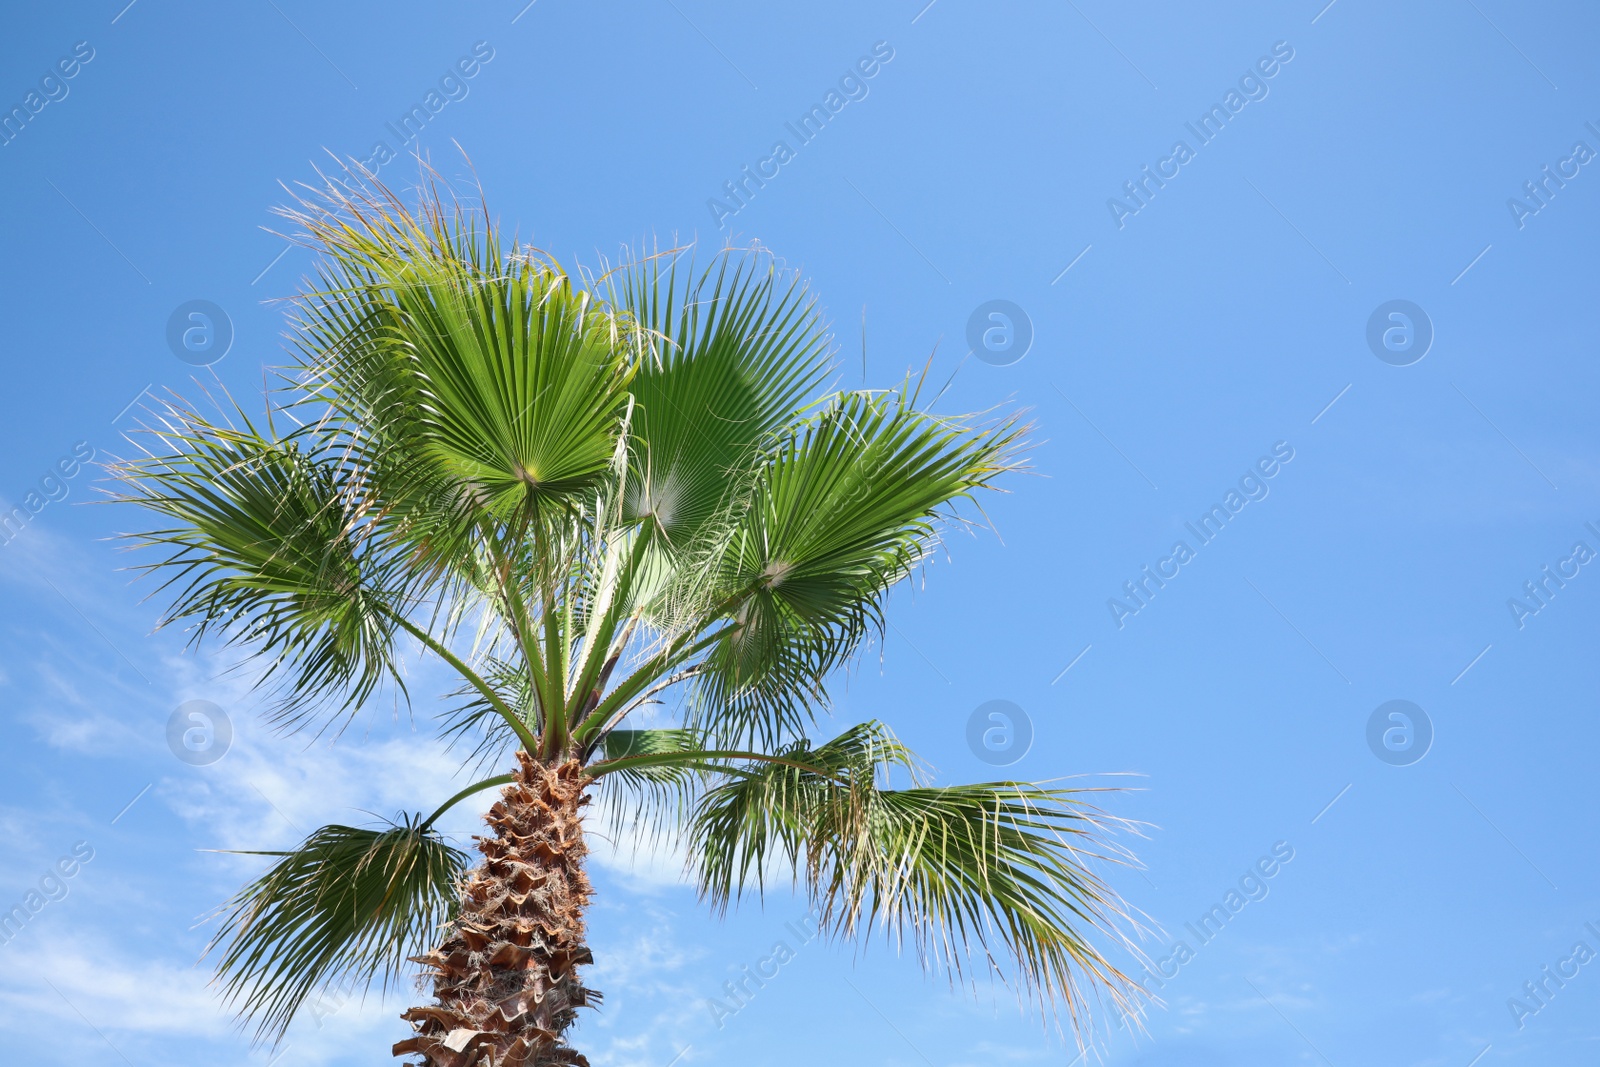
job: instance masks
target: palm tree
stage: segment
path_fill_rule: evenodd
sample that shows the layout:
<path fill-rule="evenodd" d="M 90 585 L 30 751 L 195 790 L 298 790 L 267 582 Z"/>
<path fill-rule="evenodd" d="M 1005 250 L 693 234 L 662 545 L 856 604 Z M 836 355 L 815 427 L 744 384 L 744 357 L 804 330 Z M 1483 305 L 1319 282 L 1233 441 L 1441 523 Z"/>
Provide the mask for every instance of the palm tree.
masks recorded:
<path fill-rule="evenodd" d="M 802 885 L 833 936 L 910 938 L 923 962 L 959 977 L 980 960 L 1077 1025 L 1090 998 L 1129 1008 L 1139 991 L 1096 944 L 1120 941 L 1126 913 L 1093 864 L 1125 857 L 1089 790 L 1010 782 L 936 787 L 883 723 L 864 721 L 823 742 L 810 737 L 840 669 L 882 626 L 888 593 L 918 567 L 961 503 L 1017 467 L 1024 428 L 1013 415 L 944 418 L 919 407 L 911 380 L 895 391 L 822 391 L 832 344 L 808 290 L 760 250 L 722 251 L 701 271 L 659 254 L 575 283 L 551 258 L 499 240 L 485 211 L 464 205 L 430 180 L 414 208 L 386 188 L 337 184 L 285 211 L 320 258 L 293 319 L 295 362 L 260 420 L 233 407 L 215 419 L 173 397 L 138 455 L 118 465 L 122 496 L 159 515 L 156 528 L 128 536 L 154 551 L 169 622 L 246 652 L 280 729 L 338 730 L 381 690 L 406 699 L 405 656 L 433 656 L 461 680 L 441 714 L 440 739 L 476 743 L 465 763 L 493 771 L 432 812 L 371 829 L 332 824 L 317 830 L 225 905 L 214 947 L 223 997 L 266 1038 L 277 1038 L 316 990 L 396 979 L 415 960 L 433 1001 L 403 1013 L 416 1032 L 392 1050 L 437 1067 L 586 1064 L 567 1032 L 600 994 L 586 987 L 585 805 L 602 789 L 621 818 L 677 835 L 702 898 L 718 913 L 779 875 Z M 446 809 L 495 788 L 475 866 L 434 829 Z M 671 700 L 671 728 L 638 728 L 636 711 Z"/>

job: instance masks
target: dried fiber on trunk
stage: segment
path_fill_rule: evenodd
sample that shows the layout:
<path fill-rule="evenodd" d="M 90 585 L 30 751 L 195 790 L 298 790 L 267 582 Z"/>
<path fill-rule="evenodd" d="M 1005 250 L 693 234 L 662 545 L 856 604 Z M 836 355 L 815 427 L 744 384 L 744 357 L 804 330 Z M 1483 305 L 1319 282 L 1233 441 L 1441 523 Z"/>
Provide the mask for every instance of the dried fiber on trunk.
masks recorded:
<path fill-rule="evenodd" d="M 587 1060 L 564 1043 L 578 1008 L 598 1001 L 599 995 L 583 986 L 576 971 L 593 960 L 585 941 L 584 912 L 593 889 L 581 866 L 586 853 L 581 824 L 585 779 L 577 760 L 548 765 L 520 751 L 517 779 L 505 788 L 486 818 L 495 835 L 476 839 L 486 860 L 467 875 L 459 915 L 436 950 L 415 959 L 433 972 L 436 1005 L 411 1009 L 401 1016 L 414 1024 L 417 1035 L 394 1045 L 394 1055 L 420 1054 L 425 1067 L 540 1067 L 557 1064 L 587 1066 Z"/>

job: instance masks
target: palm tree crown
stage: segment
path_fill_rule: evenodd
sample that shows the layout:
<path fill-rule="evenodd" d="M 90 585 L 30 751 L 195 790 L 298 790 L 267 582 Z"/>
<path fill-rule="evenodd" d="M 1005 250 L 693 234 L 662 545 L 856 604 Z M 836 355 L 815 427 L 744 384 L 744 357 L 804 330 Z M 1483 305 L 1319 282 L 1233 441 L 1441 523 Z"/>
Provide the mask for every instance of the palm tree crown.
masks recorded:
<path fill-rule="evenodd" d="M 281 728 L 337 729 L 381 689 L 406 695 L 401 659 L 420 648 L 460 676 L 439 734 L 477 744 L 471 762 L 498 772 L 462 790 L 438 811 L 378 828 L 321 827 L 229 903 L 216 942 L 222 991 L 263 1036 L 278 1037 L 312 992 L 337 982 L 389 981 L 417 959 L 436 1001 L 406 1013 L 417 1035 L 395 1047 L 434 1065 L 582 1063 L 565 1033 L 595 992 L 584 987 L 582 806 L 594 790 L 679 837 L 702 898 L 719 911 L 782 871 L 802 885 L 833 935 L 909 937 L 925 963 L 961 973 L 976 957 L 1077 1022 L 1088 996 L 1128 1007 L 1137 991 L 1095 943 L 1121 939 L 1123 909 L 1091 864 L 1121 856 L 1087 790 L 1012 782 L 935 787 L 883 724 L 868 720 L 823 741 L 811 739 L 832 678 L 881 626 L 888 592 L 916 569 L 961 502 L 1016 467 L 1023 429 L 1015 417 L 939 417 L 918 406 L 915 390 L 824 391 L 832 344 L 808 290 L 761 251 L 721 251 L 701 270 L 670 254 L 640 258 L 580 285 L 548 257 L 502 243 L 486 215 L 428 187 L 415 209 L 384 188 L 335 185 L 287 212 L 319 255 L 318 277 L 295 305 L 295 363 L 262 421 L 236 411 L 214 420 L 174 399 L 141 454 L 119 465 L 124 497 L 159 515 L 157 527 L 131 536 L 155 550 L 171 621 L 250 653 Z M 477 866 L 434 830 L 448 807 L 498 786 Z M 634 729 L 632 713 L 670 700 L 673 728 Z"/>

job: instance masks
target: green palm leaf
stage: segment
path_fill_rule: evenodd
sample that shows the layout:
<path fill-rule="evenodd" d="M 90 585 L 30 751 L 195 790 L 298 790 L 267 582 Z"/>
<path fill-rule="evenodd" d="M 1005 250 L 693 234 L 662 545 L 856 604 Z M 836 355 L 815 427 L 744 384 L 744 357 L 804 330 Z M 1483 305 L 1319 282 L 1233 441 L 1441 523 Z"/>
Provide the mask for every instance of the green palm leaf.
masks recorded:
<path fill-rule="evenodd" d="M 295 1013 L 315 990 L 342 985 L 367 987 L 375 979 L 386 985 L 401 971 L 407 958 L 428 950 L 457 906 L 457 882 L 467 867 L 467 857 L 415 819 L 380 830 L 331 825 L 316 830 L 293 852 L 246 853 L 282 857 L 265 875 L 245 887 L 226 907 L 226 914 L 210 948 L 227 943 L 216 968 L 226 1001 L 256 1023 L 258 1036 L 280 1038 Z"/>
<path fill-rule="evenodd" d="M 696 543 L 706 528 L 728 505 L 730 489 L 744 481 L 753 462 L 820 382 L 829 350 L 829 339 L 814 302 L 796 276 L 781 273 L 768 253 L 723 251 L 702 274 L 685 267 L 688 280 L 680 281 L 675 253 L 665 269 L 658 254 L 621 273 L 612 301 L 624 309 L 655 344 L 656 357 L 643 363 L 630 388 L 639 408 L 634 417 L 629 501 L 632 515 L 649 516 L 664 534 L 661 545 L 681 551 Z"/>
<path fill-rule="evenodd" d="M 895 394 L 852 393 L 841 396 L 782 439 L 758 474 L 750 498 L 704 567 L 709 598 L 741 593 L 735 620 L 697 678 L 696 723 L 718 736 L 751 737 L 767 745 L 799 732 L 815 708 L 826 705 L 823 677 L 852 654 L 866 634 L 883 631 L 883 608 L 889 589 L 916 569 L 954 514 L 951 506 L 1015 468 L 1021 429 L 1013 417 L 983 429 L 967 419 L 941 418 L 915 408 L 905 389 Z M 706 582 L 692 570 L 687 580 Z"/>
<path fill-rule="evenodd" d="M 144 569 L 163 572 L 172 598 L 162 622 L 192 624 L 194 641 L 213 633 L 252 648 L 267 679 L 278 684 L 278 717 L 291 725 L 312 720 L 330 699 L 338 710 L 353 711 L 386 679 L 405 689 L 396 669 L 394 616 L 407 602 L 405 565 L 376 542 L 358 471 L 351 470 L 346 456 L 303 428 L 277 438 L 260 434 L 241 412 L 234 413 L 244 429 L 216 425 L 193 413 L 172 408 L 146 454 L 115 467 L 130 498 L 171 524 L 136 536 L 136 542 L 164 553 Z"/>
<path fill-rule="evenodd" d="M 1101 862 L 1126 863 L 1130 858 L 1108 835 L 1132 825 L 1107 816 L 1090 802 L 1095 791 L 1006 782 L 893 790 L 880 784 L 891 772 L 914 773 L 911 755 L 878 723 L 865 723 L 822 745 L 796 744 L 708 791 L 694 815 L 689 853 L 697 868 L 700 892 L 720 910 L 748 891 L 763 892 L 766 873 L 774 867 L 791 870 L 823 913 L 823 923 L 842 936 L 859 936 L 878 926 L 896 943 L 910 939 L 925 962 L 958 975 L 971 968 L 974 957 L 1004 974 L 1005 960 L 1016 966 L 1010 978 L 1047 1008 L 1057 1004 L 1077 1023 L 1089 1000 L 1104 996 L 1125 1012 L 1136 1007 L 1138 990 L 1096 941 L 1132 950 L 1126 931 L 1129 921 L 1115 894 L 1092 867 Z"/>
<path fill-rule="evenodd" d="M 235 412 L 216 422 L 173 404 L 143 455 L 118 467 L 130 499 L 158 516 L 157 528 L 131 538 L 153 550 L 171 602 L 165 620 L 259 653 L 283 724 L 338 723 L 390 682 L 401 697 L 402 632 L 457 675 L 440 726 L 444 741 L 471 744 L 469 760 L 496 765 L 516 746 L 516 768 L 463 789 L 440 808 L 510 783 L 481 850 L 572 867 L 587 790 L 604 790 L 614 825 L 680 833 L 704 898 L 722 910 L 779 870 L 803 884 L 836 934 L 910 940 L 926 963 L 962 976 L 980 961 L 1076 1020 L 1093 997 L 1130 1009 L 1139 995 L 1108 954 L 1126 942 L 1127 915 L 1096 867 L 1128 860 L 1111 835 L 1128 826 L 1093 807 L 1094 790 L 1008 782 L 932 787 L 884 726 L 868 722 L 819 745 L 804 735 L 829 702 L 827 682 L 885 623 L 886 600 L 1002 475 L 1018 469 L 1024 429 L 1016 415 L 940 417 L 917 407 L 914 389 L 817 395 L 832 343 L 807 288 L 762 252 L 719 252 L 704 271 L 658 256 L 625 265 L 585 291 L 552 258 L 499 242 L 485 212 L 442 200 L 434 186 L 413 211 L 386 189 L 333 187 L 288 213 L 322 257 L 295 319 L 297 356 L 262 429 Z M 279 1035 L 317 987 L 397 978 L 457 906 L 466 858 L 431 832 L 434 816 L 377 830 L 324 826 L 231 901 L 213 945 L 226 998 L 264 1034 Z M 456 960 L 409 1046 L 430 1056 L 490 1018 L 528 1031 L 495 1047 L 553 1054 L 585 994 L 569 973 L 583 957 L 580 878 L 565 896 L 516 888 L 517 914 L 563 943 L 528 971 L 519 927 L 496 953 Z M 681 701 L 668 729 L 634 729 L 636 710 Z M 534 878 L 525 864 L 487 864 L 483 884 Z M 503 1004 L 462 992 L 506 991 Z"/>
<path fill-rule="evenodd" d="M 300 373 L 289 382 L 294 408 L 319 419 L 326 432 L 342 435 L 366 469 L 389 536 L 440 567 L 475 576 L 488 525 L 521 523 L 581 506 L 610 476 L 638 345 L 629 322 L 577 287 L 555 261 L 526 252 L 510 252 L 472 217 L 433 202 L 421 214 L 380 212 L 385 203 L 345 201 L 344 215 L 314 201 L 289 214 L 323 255 L 318 285 L 299 300 Z"/>

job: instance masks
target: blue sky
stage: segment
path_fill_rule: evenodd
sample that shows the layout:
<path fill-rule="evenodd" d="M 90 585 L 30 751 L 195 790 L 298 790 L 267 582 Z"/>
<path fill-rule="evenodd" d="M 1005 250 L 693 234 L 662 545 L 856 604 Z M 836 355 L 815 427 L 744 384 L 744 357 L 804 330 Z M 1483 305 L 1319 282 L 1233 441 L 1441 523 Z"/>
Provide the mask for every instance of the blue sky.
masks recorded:
<path fill-rule="evenodd" d="M 97 0 L 14 10 L 0 44 L 0 109 L 24 108 L 0 140 L 6 369 L 0 495 L 24 514 L 0 551 L 0 690 L 9 728 L 0 787 L 0 906 L 41 904 L 0 953 L 0 1047 L 7 1062 L 269 1063 L 218 1011 L 195 961 L 208 933 L 200 919 L 256 868 L 201 849 L 283 847 L 317 824 L 430 808 L 460 785 L 420 703 L 414 721 L 377 706 L 335 745 L 272 736 L 226 658 L 151 629 L 156 611 L 108 538 L 135 518 L 92 506 L 98 459 L 117 452 L 147 390 L 252 392 L 282 355 L 282 307 L 311 260 L 270 233 L 271 209 L 333 156 L 378 160 L 385 180 L 410 181 L 417 146 L 455 178 L 467 152 L 502 223 L 575 265 L 645 240 L 758 241 L 810 276 L 839 333 L 840 383 L 886 386 L 929 361 L 947 412 L 1011 402 L 1033 410 L 1036 470 L 984 504 L 997 532 L 955 533 L 840 692 L 838 722 L 883 717 L 949 781 L 1134 773 L 1112 810 L 1151 825 L 1133 845 L 1147 868 L 1110 876 L 1162 931 L 1146 948 L 1168 968 L 1142 1038 L 1112 1029 L 1096 1054 L 1123 1065 L 1554 1063 L 1593 1059 L 1600 976 L 1600 894 L 1595 775 L 1600 502 L 1594 408 L 1600 125 L 1600 11 L 1576 3 L 1204 3 L 1161 12 L 1123 2 L 722 5 L 700 1 L 317 5 L 298 0 L 212 5 Z M 891 1064 L 1068 1063 L 1077 1053 L 999 987 L 954 990 L 878 940 L 860 952 L 795 936 L 806 905 L 782 893 L 721 921 L 702 912 L 665 855 L 628 862 L 601 849 L 592 933 L 606 1005 L 577 1035 L 597 1065 L 854 1062 Z M 327 1004 L 292 1030 L 282 1065 L 385 1063 L 410 991 Z M 168 717 L 188 700 L 213 701 L 233 724 L 232 748 L 209 766 L 180 762 L 167 745 Z M 1000 773 L 968 746 L 968 718 L 996 699 L 1027 715 L 1032 747 Z M 191 300 L 220 307 L 234 334 L 225 358 L 197 369 L 168 344 L 169 320 Z M 995 299 L 1020 308 L 1033 338 L 1026 354 L 969 350 L 969 319 Z M 748 1005 L 720 1019 L 708 1001 L 784 939 L 796 952 Z M 1205 942 L 1186 927 L 1221 903 L 1228 922 Z M 1369 719 L 1396 699 L 1422 710 L 1407 720 Z M 422 664 L 415 692 L 446 686 Z"/>

